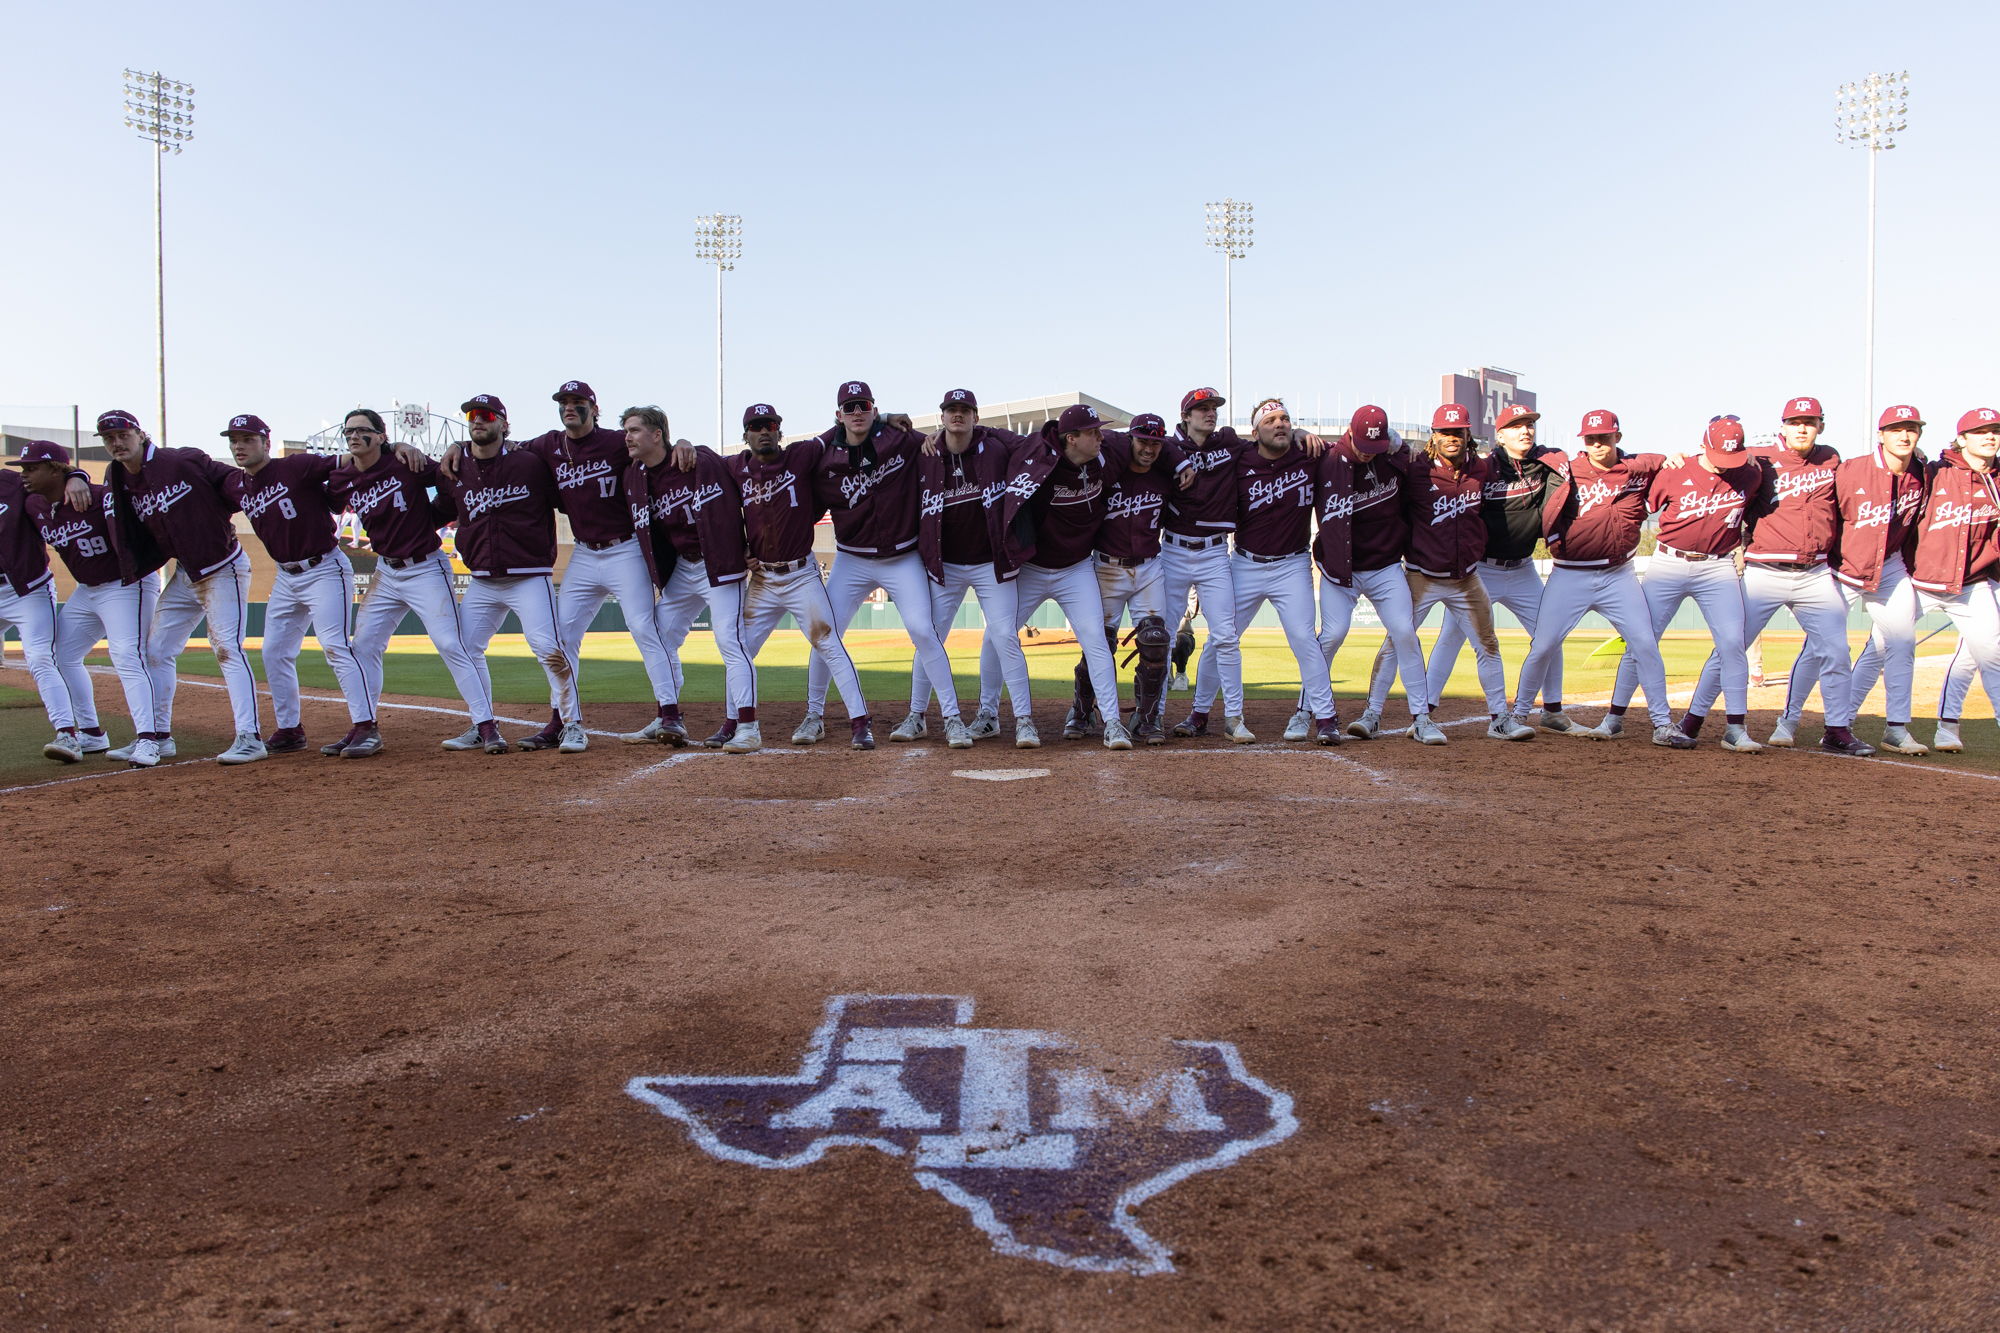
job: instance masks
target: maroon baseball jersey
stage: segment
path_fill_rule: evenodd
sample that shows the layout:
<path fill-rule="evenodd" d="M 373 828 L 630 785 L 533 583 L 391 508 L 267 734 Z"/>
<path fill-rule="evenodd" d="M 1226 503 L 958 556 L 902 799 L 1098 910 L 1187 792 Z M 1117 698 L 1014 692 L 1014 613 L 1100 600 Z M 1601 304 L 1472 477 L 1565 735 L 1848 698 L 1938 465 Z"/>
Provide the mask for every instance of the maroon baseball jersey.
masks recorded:
<path fill-rule="evenodd" d="M 1166 531 L 1192 538 L 1204 538 L 1234 531 L 1238 519 L 1237 458 L 1253 444 L 1225 425 L 1198 445 L 1180 427 L 1174 442 L 1182 456 L 1195 470 L 1195 482 L 1187 490 L 1174 489 L 1167 497 L 1163 523 Z"/>
<path fill-rule="evenodd" d="M 26 505 L 30 494 L 20 471 L 0 470 L 0 575 L 16 595 L 21 595 L 49 581 L 52 576 L 39 526 Z"/>
<path fill-rule="evenodd" d="M 1635 555 L 1647 511 L 1647 500 L 1655 477 L 1666 462 L 1663 454 L 1618 454 L 1609 468 L 1599 468 L 1581 450 L 1570 462 L 1567 476 L 1552 487 L 1544 508 L 1544 526 L 1554 564 L 1565 567 L 1596 569 L 1614 568 L 1626 563 Z"/>
<path fill-rule="evenodd" d="M 441 484 L 438 464 L 431 460 L 418 472 L 411 471 L 386 447 L 374 464 L 365 470 L 356 470 L 350 462 L 335 470 L 327 481 L 331 502 L 356 513 L 368 537 L 371 549 L 378 556 L 404 561 L 426 557 L 442 547 L 436 528 L 442 526 L 433 512 L 429 489 Z"/>
<path fill-rule="evenodd" d="M 1542 536 L 1542 513 L 1550 486 L 1557 483 L 1569 465 L 1565 453 L 1537 444 L 1518 462 L 1502 448 L 1487 454 L 1488 474 L 1482 488 L 1482 516 L 1488 528 L 1487 560 L 1508 561 L 1530 558 Z"/>
<path fill-rule="evenodd" d="M 964 565 L 987 564 L 994 558 L 987 505 L 987 486 L 981 478 L 977 443 L 963 453 L 944 452 L 941 485 L 934 495 L 926 488 L 924 499 L 938 506 L 940 557 L 942 563 Z"/>
<path fill-rule="evenodd" d="M 1146 560 L 1159 555 L 1161 527 L 1167 495 L 1180 485 L 1164 448 L 1147 471 L 1133 472 L 1131 437 L 1123 433 L 1105 432 L 1103 447 L 1105 507 L 1093 549 L 1115 558 Z"/>
<path fill-rule="evenodd" d="M 1754 521 L 1745 559 L 1778 563 L 1810 563 L 1825 557 L 1835 546 L 1839 513 L 1834 481 L 1841 457 L 1827 445 L 1816 445 L 1803 457 L 1783 445 L 1752 450 L 1765 472 L 1762 485 L 1748 512 Z"/>
<path fill-rule="evenodd" d="M 330 553 L 336 545 L 337 517 L 327 487 L 338 461 L 334 455 L 304 454 L 272 458 L 253 476 L 245 470 L 234 470 L 224 489 L 244 515 L 272 558 L 281 564 L 307 561 Z"/>
<path fill-rule="evenodd" d="M 1925 591 L 1953 597 L 1975 578 L 2000 578 L 2000 476 L 1973 468 L 1958 448 L 1945 448 L 1939 459 L 1926 466 L 1928 499 L 1920 519 L 1912 581 Z"/>
<path fill-rule="evenodd" d="M 468 452 L 461 458 L 456 482 L 440 474 L 446 488 L 444 497 L 457 518 L 455 552 L 473 576 L 483 578 L 553 574 L 557 552 L 556 506 L 557 490 L 553 474 L 541 454 L 525 448 L 511 448 L 491 459 L 479 460 Z"/>
<path fill-rule="evenodd" d="M 821 440 L 813 437 L 785 447 L 774 462 L 764 464 L 748 449 L 728 461 L 740 492 L 749 559 L 765 564 L 788 564 L 812 555 L 814 528 L 823 510 L 816 499 L 814 480 L 825 450 Z"/>
<path fill-rule="evenodd" d="M 79 513 L 63 500 L 52 503 L 31 492 L 27 497 L 27 507 L 38 528 L 42 541 L 54 548 L 76 583 L 87 587 L 119 582 L 121 575 L 116 555 L 112 547 L 107 512 L 107 487 L 91 483 L 92 505 Z"/>
<path fill-rule="evenodd" d="M 1868 454 L 1844 461 L 1836 471 L 1835 493 L 1841 516 L 1835 576 L 1851 586 L 1870 592 L 1878 590 L 1882 569 L 1891 553 L 1902 553 L 1907 564 L 1914 557 L 1916 524 L 1925 500 L 1925 468 L 1913 457 L 1903 472 L 1893 472 L 1880 446 Z"/>
<path fill-rule="evenodd" d="M 816 438 L 822 449 L 811 481 L 820 511 L 831 513 L 837 548 L 878 557 L 915 548 L 919 529 L 917 457 L 926 437 L 918 432 L 894 429 L 878 421 L 867 441 L 850 449 L 844 428 L 838 426 Z"/>
<path fill-rule="evenodd" d="M 1647 498 L 1648 508 L 1659 515 L 1658 542 L 1672 550 L 1693 554 L 1720 555 L 1731 553 L 1743 541 L 1746 506 L 1763 479 L 1760 469 L 1749 462 L 1714 474 L 1702 466 L 1698 457 L 1688 457 L 1679 466 L 1664 468 L 1654 476 Z"/>
<path fill-rule="evenodd" d="M 1426 452 L 1412 452 L 1406 474 L 1405 510 L 1411 525 L 1408 551 L 1404 559 L 1408 567 L 1435 579 L 1456 580 L 1471 576 L 1487 549 L 1489 534 L 1483 515 L 1484 486 L 1489 476 L 1489 459 L 1467 455 L 1457 467 Z"/>
<path fill-rule="evenodd" d="M 623 486 L 623 475 L 630 461 L 622 431 L 599 426 L 580 439 L 571 439 L 564 430 L 553 430 L 517 446 L 539 454 L 555 477 L 560 505 L 568 517 L 574 540 L 580 543 L 616 542 L 633 535 L 632 517 Z"/>
<path fill-rule="evenodd" d="M 123 553 L 129 548 L 143 567 L 150 554 L 176 559 L 191 579 L 205 578 L 232 562 L 240 549 L 230 516 L 236 507 L 224 489 L 236 470 L 197 448 L 163 448 L 149 443 L 138 475 L 130 474 L 122 463 L 115 463 L 106 471 L 114 503 L 113 529 L 121 555 L 121 574 L 135 579 Z M 129 516 L 148 536 L 129 534 L 124 525 Z"/>
<path fill-rule="evenodd" d="M 1306 552 L 1309 546 L 1315 497 L 1316 462 L 1296 442 L 1280 457 L 1268 460 L 1254 445 L 1238 454 L 1236 487 L 1238 498 L 1235 547 L 1240 552 L 1269 558 Z"/>

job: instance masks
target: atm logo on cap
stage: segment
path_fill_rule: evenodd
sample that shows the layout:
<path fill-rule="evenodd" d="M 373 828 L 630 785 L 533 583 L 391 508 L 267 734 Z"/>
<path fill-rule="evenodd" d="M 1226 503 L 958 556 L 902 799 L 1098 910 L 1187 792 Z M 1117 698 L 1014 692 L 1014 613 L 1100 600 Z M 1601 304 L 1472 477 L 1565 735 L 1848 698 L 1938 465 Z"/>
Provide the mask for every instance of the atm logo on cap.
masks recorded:
<path fill-rule="evenodd" d="M 1795 411 L 1810 411 L 1814 405 L 1811 399 L 1801 399 L 1795 401 L 1794 408 Z"/>
<path fill-rule="evenodd" d="M 1597 427 L 1604 425 L 1604 419 L 1602 415 L 1598 414 L 1592 414 L 1588 419 L 1588 426 Z"/>
<path fill-rule="evenodd" d="M 1896 416 L 1900 419 L 1908 419 L 1914 417 L 1915 413 L 1911 408 L 1905 407 L 1899 407 L 1896 411 Z"/>
<path fill-rule="evenodd" d="M 1446 421 L 1456 422 L 1461 419 L 1461 413 L 1455 410 L 1447 410 L 1445 414 Z"/>
<path fill-rule="evenodd" d="M 234 429 L 245 429 L 249 427 L 249 418 L 245 416 L 232 417 L 231 426 Z"/>
<path fill-rule="evenodd" d="M 858 396 L 863 394 L 864 386 L 858 382 L 850 382 L 842 386 L 842 393 L 854 395 Z"/>
<path fill-rule="evenodd" d="M 565 382 L 560 391 L 567 393 L 573 393 L 579 391 L 581 387 L 580 383 L 575 381 Z"/>
<path fill-rule="evenodd" d="M 1992 421 L 2000 418 L 2000 414 L 1997 414 L 1992 410 L 1981 409 L 1978 415 L 1981 421 Z"/>

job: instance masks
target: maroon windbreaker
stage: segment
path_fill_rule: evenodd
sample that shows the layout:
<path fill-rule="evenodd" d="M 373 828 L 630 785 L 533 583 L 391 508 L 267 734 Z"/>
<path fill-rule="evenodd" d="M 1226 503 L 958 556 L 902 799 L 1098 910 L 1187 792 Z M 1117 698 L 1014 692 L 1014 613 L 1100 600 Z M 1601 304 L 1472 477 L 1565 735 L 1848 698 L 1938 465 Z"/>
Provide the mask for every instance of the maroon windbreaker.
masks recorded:
<path fill-rule="evenodd" d="M 20 471 L 0 469 L 0 575 L 16 595 L 22 595 L 50 581 L 52 577 L 40 528 L 26 504 L 30 494 Z"/>
<path fill-rule="evenodd" d="M 580 439 L 573 440 L 560 428 L 516 445 L 539 454 L 554 476 L 560 506 L 568 517 L 573 538 L 580 543 L 616 542 L 633 535 L 632 517 L 622 481 L 630 462 L 623 431 L 599 426 Z"/>
<path fill-rule="evenodd" d="M 1650 510 L 1660 515 L 1658 542 L 1674 550 L 1692 554 L 1719 555 L 1731 553 L 1742 543 L 1746 510 L 1750 497 L 1762 482 L 1762 471 L 1750 462 L 1715 473 L 1708 472 L 1696 457 L 1688 457 L 1679 466 L 1664 468 L 1655 475 L 1646 501 Z"/>
<path fill-rule="evenodd" d="M 785 446 L 774 463 L 764 464 L 748 449 L 728 460 L 740 497 L 749 559 L 764 564 L 787 564 L 812 555 L 814 528 L 823 510 L 817 501 L 813 481 L 824 452 L 821 440 L 815 437 Z"/>
<path fill-rule="evenodd" d="M 930 579 L 942 584 L 944 564 L 992 564 L 1000 581 L 1012 579 L 1019 570 L 1015 551 L 1006 538 L 1002 499 L 1016 459 L 1032 438 L 981 425 L 974 429 L 971 443 L 962 454 L 952 454 L 940 441 L 938 454 L 918 454 L 919 526 L 918 548 Z"/>
<path fill-rule="evenodd" d="M 335 547 L 338 522 L 327 486 L 339 460 L 333 455 L 305 454 L 272 458 L 254 475 L 235 469 L 224 487 L 229 497 L 244 514 L 271 557 L 280 564 L 304 562 L 330 553 Z"/>
<path fill-rule="evenodd" d="M 515 446 L 491 459 L 475 459 L 469 451 L 460 460 L 458 480 L 443 479 L 447 490 L 441 498 L 457 519 L 456 554 L 475 578 L 552 575 L 557 553 L 556 486 L 553 474 L 539 453 Z"/>
<path fill-rule="evenodd" d="M 1665 465 L 1665 454 L 1619 454 L 1610 468 L 1599 469 L 1581 449 L 1569 462 L 1568 472 L 1551 487 L 1543 512 L 1547 543 L 1555 564 L 1565 568 L 1606 569 L 1625 565 L 1636 553 L 1654 478 Z"/>
<path fill-rule="evenodd" d="M 366 470 L 356 470 L 349 461 L 333 472 L 327 482 L 332 503 L 355 512 L 368 536 L 371 549 L 379 557 L 405 561 L 426 557 L 442 547 L 436 528 L 443 525 L 435 517 L 429 490 L 440 483 L 440 469 L 435 461 L 428 462 L 420 472 L 413 472 L 386 448 L 374 464 Z"/>
<path fill-rule="evenodd" d="M 1777 563 L 1813 563 L 1825 557 L 1835 548 L 1839 513 L 1835 490 L 1835 476 L 1841 460 L 1838 453 L 1826 445 L 1816 445 L 1804 458 L 1783 445 L 1751 451 L 1765 471 L 1762 486 L 1748 509 L 1753 525 L 1745 555 L 1747 560 Z"/>
<path fill-rule="evenodd" d="M 705 446 L 697 448 L 695 469 L 684 472 L 674 465 L 671 452 L 654 468 L 630 460 L 620 488 L 632 505 L 633 526 L 655 586 L 664 588 L 680 559 L 702 561 L 711 587 L 744 579 L 747 569 L 741 497 L 736 478 L 728 462 Z"/>
<path fill-rule="evenodd" d="M 1035 549 L 1028 562 L 1045 569 L 1061 570 L 1090 557 L 1109 499 L 1105 487 L 1107 464 L 1103 454 L 1075 465 L 1063 453 L 1059 435 L 1054 437 L 1055 462 L 1035 492 Z"/>
<path fill-rule="evenodd" d="M 1489 534 L 1482 511 L 1484 486 L 1489 477 L 1488 460 L 1468 453 L 1457 468 L 1425 451 L 1412 451 L 1406 475 L 1405 510 L 1410 522 L 1410 540 L 1405 562 L 1408 567 L 1437 580 L 1456 580 L 1471 576 L 1486 551 Z"/>
<path fill-rule="evenodd" d="M 92 506 L 80 513 L 61 500 L 53 504 L 36 494 L 28 494 L 25 502 L 45 544 L 55 549 L 74 580 L 81 586 L 97 586 L 121 580 L 117 557 L 112 548 L 107 510 L 108 487 L 91 482 Z"/>
<path fill-rule="evenodd" d="M 1344 432 L 1319 459 L 1315 480 L 1315 497 L 1318 532 L 1314 541 L 1315 558 L 1324 576 L 1341 586 L 1352 586 L 1354 573 L 1384 569 L 1401 561 L 1407 549 L 1410 529 L 1403 502 L 1409 451 L 1406 445 L 1389 454 L 1364 454 L 1353 445 L 1350 432 Z"/>
<path fill-rule="evenodd" d="M 867 442 L 849 449 L 844 428 L 837 426 L 815 438 L 822 449 L 812 480 L 815 498 L 821 512 L 831 512 L 837 549 L 865 556 L 888 556 L 914 548 L 919 538 L 918 492 L 920 451 L 926 437 L 922 433 L 891 428 L 878 419 Z"/>
<path fill-rule="evenodd" d="M 1891 552 L 1902 553 L 1907 570 L 1913 563 L 1916 549 L 1917 522 L 1924 504 L 1926 475 L 1925 465 L 1913 458 L 1904 472 L 1892 472 L 1880 446 L 1866 454 L 1844 461 L 1836 470 L 1835 493 L 1841 516 L 1834 573 L 1843 583 L 1870 592 L 1878 591 L 1882 568 Z"/>
<path fill-rule="evenodd" d="M 122 463 L 113 463 L 106 472 L 113 501 L 112 531 L 124 581 L 131 582 L 173 557 L 192 580 L 206 578 L 232 561 L 240 549 L 230 516 L 234 508 L 224 489 L 234 469 L 197 448 L 162 448 L 149 442 L 139 474 L 133 476 Z"/>
<path fill-rule="evenodd" d="M 1912 582 L 1932 594 L 1955 596 L 1973 579 L 2000 577 L 2000 472 L 1981 472 L 1973 468 L 1956 447 L 1944 450 L 1939 459 L 1927 465 L 1927 498 L 1919 524 Z"/>
<path fill-rule="evenodd" d="M 1177 488 L 1168 495 L 1163 523 L 1165 530 L 1191 538 L 1206 538 L 1235 530 L 1238 514 L 1236 462 L 1239 455 L 1253 444 L 1225 425 L 1198 446 L 1179 427 L 1173 442 L 1181 456 L 1195 469 L 1195 483 L 1185 491 Z"/>

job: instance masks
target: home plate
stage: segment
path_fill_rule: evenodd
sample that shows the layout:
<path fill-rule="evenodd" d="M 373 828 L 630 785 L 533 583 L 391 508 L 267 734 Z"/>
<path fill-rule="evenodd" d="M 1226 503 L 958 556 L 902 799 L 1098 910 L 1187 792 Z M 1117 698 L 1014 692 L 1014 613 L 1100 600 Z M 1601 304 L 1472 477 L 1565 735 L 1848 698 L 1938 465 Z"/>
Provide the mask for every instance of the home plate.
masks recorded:
<path fill-rule="evenodd" d="M 1006 769 L 954 770 L 952 776 L 960 778 L 988 781 L 1008 781 L 1049 776 L 1050 770 L 1045 768 L 1013 768 Z"/>

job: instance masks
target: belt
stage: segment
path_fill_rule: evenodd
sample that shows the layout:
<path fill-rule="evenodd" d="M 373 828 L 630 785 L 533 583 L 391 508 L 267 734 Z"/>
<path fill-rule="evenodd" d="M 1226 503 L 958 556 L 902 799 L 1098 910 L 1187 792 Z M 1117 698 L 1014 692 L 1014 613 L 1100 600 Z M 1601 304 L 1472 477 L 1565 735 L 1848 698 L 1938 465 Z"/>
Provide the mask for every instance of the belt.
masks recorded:
<path fill-rule="evenodd" d="M 1732 559 L 1734 553 L 1713 554 L 1688 552 L 1669 547 L 1664 544 L 1659 544 L 1657 549 L 1670 556 L 1684 561 L 1697 562 Z"/>
<path fill-rule="evenodd" d="M 598 552 L 612 549 L 632 540 L 631 536 L 604 542 L 578 542 L 577 544 L 591 551 Z"/>
<path fill-rule="evenodd" d="M 1299 552 L 1284 555 L 1266 556 L 1245 551 L 1239 548 L 1236 552 L 1237 556 L 1247 559 L 1254 563 L 1264 564 L 1281 562 L 1305 553 Z"/>
<path fill-rule="evenodd" d="M 328 558 L 323 554 L 306 561 L 300 562 L 280 562 L 279 568 L 289 574 L 301 574 L 321 564 Z"/>
<path fill-rule="evenodd" d="M 1826 569 L 1825 560 L 1811 561 L 1778 562 L 1746 557 L 1746 563 L 1763 568 L 1783 572 L 1803 572 Z"/>
<path fill-rule="evenodd" d="M 1513 570 L 1532 564 L 1532 557 L 1508 560 L 1485 559 L 1480 562 L 1500 570 Z"/>
<path fill-rule="evenodd" d="M 1228 540 L 1229 534 L 1225 533 L 1206 538 L 1188 538 L 1170 532 L 1162 534 L 1162 541 L 1189 550 L 1202 550 L 1220 546 Z"/>
<path fill-rule="evenodd" d="M 400 571 L 420 565 L 428 563 L 436 553 L 417 557 L 405 558 L 381 557 L 378 563 L 385 564 L 392 570 Z"/>
<path fill-rule="evenodd" d="M 1094 552 L 1095 559 L 1100 563 L 1123 568 L 1139 568 L 1148 562 L 1149 557 L 1125 557 L 1108 555 L 1102 552 Z"/>
<path fill-rule="evenodd" d="M 783 574 L 802 569 L 815 562 L 813 557 L 809 556 L 801 559 L 787 562 L 775 562 L 751 561 L 750 569 L 767 574 Z"/>

